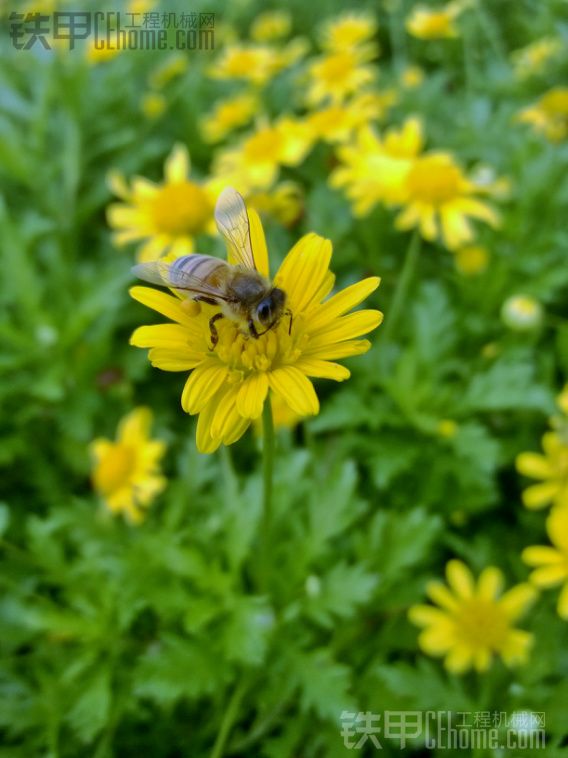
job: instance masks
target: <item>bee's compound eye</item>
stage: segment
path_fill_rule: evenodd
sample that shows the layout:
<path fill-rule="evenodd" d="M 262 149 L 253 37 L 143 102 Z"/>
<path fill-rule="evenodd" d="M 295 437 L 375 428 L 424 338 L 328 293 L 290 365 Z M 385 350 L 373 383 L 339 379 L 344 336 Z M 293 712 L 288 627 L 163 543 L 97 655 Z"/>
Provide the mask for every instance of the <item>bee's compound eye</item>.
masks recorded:
<path fill-rule="evenodd" d="M 271 306 L 267 301 L 263 301 L 258 305 L 257 310 L 257 318 L 262 324 L 266 324 L 270 320 L 271 314 Z"/>

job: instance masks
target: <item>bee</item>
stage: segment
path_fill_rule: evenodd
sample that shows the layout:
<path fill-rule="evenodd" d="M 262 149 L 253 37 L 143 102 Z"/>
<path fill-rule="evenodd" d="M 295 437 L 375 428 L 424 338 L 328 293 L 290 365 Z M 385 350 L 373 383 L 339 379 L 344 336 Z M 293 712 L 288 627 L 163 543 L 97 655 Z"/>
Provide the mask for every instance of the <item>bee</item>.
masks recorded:
<path fill-rule="evenodd" d="M 215 218 L 218 229 L 228 246 L 231 259 L 237 262 L 233 265 L 213 256 L 197 254 L 185 255 L 170 263 L 159 261 L 139 264 L 133 267 L 133 273 L 142 280 L 184 292 L 192 300 L 219 306 L 221 311 L 213 315 L 209 322 L 212 350 L 219 340 L 216 323 L 219 319 L 226 318 L 237 323 L 244 334 L 256 339 L 276 326 L 285 313 L 290 315 L 289 332 L 292 325 L 292 314 L 286 308 L 286 293 L 274 285 L 258 271 L 251 242 L 250 225 L 245 203 L 241 195 L 233 188 L 226 188 L 219 197 L 215 209 Z"/>

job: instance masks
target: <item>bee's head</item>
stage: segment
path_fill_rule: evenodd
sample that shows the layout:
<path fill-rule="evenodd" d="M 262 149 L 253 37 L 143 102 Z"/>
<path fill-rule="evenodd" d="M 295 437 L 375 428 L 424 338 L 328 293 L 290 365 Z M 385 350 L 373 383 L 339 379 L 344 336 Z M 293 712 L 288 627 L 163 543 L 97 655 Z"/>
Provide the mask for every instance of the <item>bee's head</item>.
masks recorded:
<path fill-rule="evenodd" d="M 273 288 L 269 294 L 259 302 L 256 308 L 256 317 L 261 325 L 268 327 L 275 323 L 279 319 L 282 314 L 286 298 L 285 292 L 278 288 Z"/>

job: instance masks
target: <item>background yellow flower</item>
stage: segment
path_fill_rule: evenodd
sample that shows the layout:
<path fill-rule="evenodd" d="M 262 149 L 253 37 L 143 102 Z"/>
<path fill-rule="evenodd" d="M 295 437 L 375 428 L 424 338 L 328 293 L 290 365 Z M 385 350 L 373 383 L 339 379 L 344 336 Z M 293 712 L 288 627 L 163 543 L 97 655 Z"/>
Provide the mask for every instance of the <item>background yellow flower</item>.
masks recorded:
<path fill-rule="evenodd" d="M 93 459 L 92 478 L 93 486 L 102 498 L 107 508 L 114 514 L 123 514 L 131 523 L 139 523 L 144 519 L 147 509 L 158 494 L 165 488 L 167 481 L 160 473 L 160 461 L 166 450 L 165 442 L 150 439 L 150 429 L 152 421 L 151 411 L 146 408 L 137 408 L 120 421 L 115 442 L 102 437 L 92 441 L 90 448 Z"/>
<path fill-rule="evenodd" d="M 494 655 L 499 655 L 508 666 L 526 662 L 532 643 L 532 634 L 513 628 L 514 622 L 521 616 L 536 598 L 536 592 L 527 584 L 519 584 L 501 595 L 504 581 L 502 573 L 498 568 L 488 567 L 483 570 L 476 584 L 470 570 L 462 561 L 452 560 L 447 564 L 446 573 L 449 588 L 440 582 L 431 582 L 427 588 L 427 594 L 437 607 L 430 605 L 415 605 L 409 611 L 409 618 L 415 624 L 424 628 L 419 637 L 420 647 L 429 655 L 445 657 L 444 664 L 451 672 L 461 674 L 473 667 L 479 672 L 487 671 Z"/>

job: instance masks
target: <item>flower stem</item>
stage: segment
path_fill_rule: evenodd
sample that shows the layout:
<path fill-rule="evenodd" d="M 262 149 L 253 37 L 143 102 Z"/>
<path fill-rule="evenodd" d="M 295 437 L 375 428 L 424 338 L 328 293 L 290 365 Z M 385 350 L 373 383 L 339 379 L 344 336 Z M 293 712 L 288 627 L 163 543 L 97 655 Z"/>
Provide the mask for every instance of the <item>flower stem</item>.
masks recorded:
<path fill-rule="evenodd" d="M 407 249 L 402 270 L 395 289 L 385 323 L 382 337 L 385 342 L 390 342 L 398 322 L 403 305 L 407 298 L 409 288 L 414 275 L 419 255 L 421 243 L 421 237 L 418 229 L 416 229 L 413 234 Z"/>
<path fill-rule="evenodd" d="M 275 445 L 274 428 L 271 401 L 268 396 L 263 409 L 263 503 L 261 537 L 262 542 L 261 549 L 261 587 L 263 591 L 267 590 L 269 583 L 270 564 L 271 560 L 270 551 L 270 538 L 272 515 L 273 474 L 274 462 L 274 449 Z"/>
<path fill-rule="evenodd" d="M 235 689 L 225 711 L 217 737 L 211 753 L 210 758 L 222 758 L 226 743 L 237 716 L 241 701 L 246 691 L 246 685 L 243 680 Z"/>

